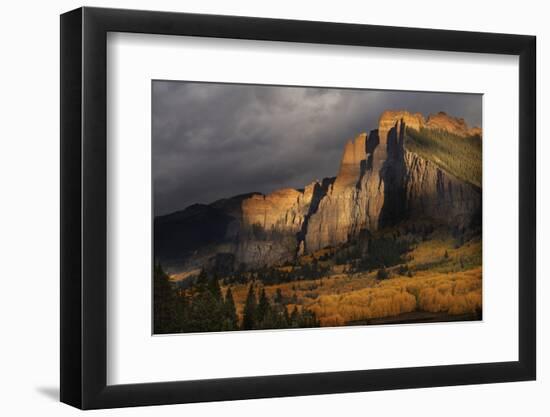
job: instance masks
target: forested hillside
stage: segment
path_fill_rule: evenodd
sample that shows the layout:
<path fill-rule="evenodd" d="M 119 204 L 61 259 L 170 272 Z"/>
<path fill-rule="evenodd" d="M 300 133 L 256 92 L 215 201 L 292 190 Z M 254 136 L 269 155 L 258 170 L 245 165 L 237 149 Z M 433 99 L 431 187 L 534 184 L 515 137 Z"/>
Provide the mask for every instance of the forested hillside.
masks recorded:
<path fill-rule="evenodd" d="M 433 129 L 422 127 L 418 130 L 408 127 L 407 126 L 406 133 L 405 147 L 410 151 L 416 153 L 422 157 L 433 162 L 452 175 L 471 184 L 481 188 L 482 180 L 482 141 L 480 135 L 474 135 L 462 137 L 445 130 Z"/>

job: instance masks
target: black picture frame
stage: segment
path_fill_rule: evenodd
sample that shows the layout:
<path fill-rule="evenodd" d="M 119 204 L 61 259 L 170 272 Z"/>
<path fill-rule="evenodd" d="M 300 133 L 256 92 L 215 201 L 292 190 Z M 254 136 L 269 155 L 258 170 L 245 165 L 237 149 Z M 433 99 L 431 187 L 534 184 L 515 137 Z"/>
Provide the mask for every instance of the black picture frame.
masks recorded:
<path fill-rule="evenodd" d="M 89 409 L 337 393 L 532 380 L 536 378 L 536 63 L 536 38 L 532 36 L 288 20 L 83 7 L 61 15 L 61 367 L 61 401 L 81 409 Z M 107 173 L 106 48 L 107 32 L 122 32 L 345 45 L 517 55 L 519 59 L 519 272 L 519 361 L 505 362 L 265 376 L 107 386 L 107 303 L 106 245 L 107 241 Z"/>

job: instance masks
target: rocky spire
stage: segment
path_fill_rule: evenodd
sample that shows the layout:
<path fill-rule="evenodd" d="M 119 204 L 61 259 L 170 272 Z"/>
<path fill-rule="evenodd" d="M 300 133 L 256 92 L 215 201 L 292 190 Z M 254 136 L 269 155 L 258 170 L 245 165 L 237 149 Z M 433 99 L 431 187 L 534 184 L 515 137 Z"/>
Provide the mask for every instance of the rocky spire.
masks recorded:
<path fill-rule="evenodd" d="M 411 113 L 407 111 L 400 110 L 396 111 L 384 111 L 379 118 L 379 128 L 380 142 L 384 144 L 387 143 L 388 133 L 392 128 L 396 127 L 398 122 L 403 122 L 407 126 L 412 128 L 418 130 L 425 125 L 424 117 L 419 113 Z"/>
<path fill-rule="evenodd" d="M 361 174 L 361 166 L 366 163 L 367 156 L 366 151 L 367 133 L 360 133 L 354 140 L 350 140 L 346 143 L 341 161 L 340 167 L 334 186 L 334 190 L 340 190 L 355 184 L 359 181 Z"/>

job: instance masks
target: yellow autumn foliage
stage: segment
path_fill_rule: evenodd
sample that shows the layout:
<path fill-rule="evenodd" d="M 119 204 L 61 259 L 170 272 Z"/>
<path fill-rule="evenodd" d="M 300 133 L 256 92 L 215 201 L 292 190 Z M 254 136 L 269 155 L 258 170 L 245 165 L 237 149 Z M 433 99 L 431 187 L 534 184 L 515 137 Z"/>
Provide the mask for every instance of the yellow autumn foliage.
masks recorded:
<path fill-rule="evenodd" d="M 278 288 L 284 297 L 292 299 L 287 305 L 289 312 L 296 306 L 314 311 L 322 326 L 341 326 L 349 323 L 395 316 L 416 311 L 454 315 L 469 314 L 475 313 L 482 308 L 482 271 L 480 266 L 466 271 L 450 272 L 421 271 L 410 277 L 396 275 L 390 279 L 378 281 L 373 273 L 349 275 L 335 275 L 318 280 L 311 280 L 265 286 L 266 294 L 273 299 Z M 237 307 L 238 314 L 241 314 L 247 291 L 247 284 L 231 286 Z"/>
<path fill-rule="evenodd" d="M 414 296 L 398 288 L 367 288 L 355 291 L 341 295 L 328 295 L 322 296 L 315 302 L 308 306 L 310 310 L 314 311 L 321 320 L 325 317 L 340 317 L 344 322 L 364 320 L 372 318 L 392 316 L 406 312 L 410 312 L 416 310 L 416 300 Z"/>

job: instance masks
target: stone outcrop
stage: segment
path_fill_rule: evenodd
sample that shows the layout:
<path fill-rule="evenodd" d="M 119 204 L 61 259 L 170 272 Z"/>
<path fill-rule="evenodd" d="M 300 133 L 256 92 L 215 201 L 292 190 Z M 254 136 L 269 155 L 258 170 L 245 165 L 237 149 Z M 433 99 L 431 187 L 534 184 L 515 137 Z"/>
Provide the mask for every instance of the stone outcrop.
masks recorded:
<path fill-rule="evenodd" d="M 282 231 L 296 232 L 300 229 L 304 216 L 307 212 L 311 200 L 312 194 L 311 186 L 303 192 L 290 188 L 278 190 L 268 195 L 255 195 L 247 199 L 242 202 L 242 223 L 243 227 L 256 225 L 266 230 L 275 229 Z"/>
<path fill-rule="evenodd" d="M 382 113 L 379 119 L 379 130 L 381 138 L 386 138 L 389 131 L 395 127 L 397 122 L 403 122 L 407 126 L 412 128 L 418 130 L 426 124 L 425 120 L 422 114 L 418 113 L 411 113 L 402 110 L 398 111 L 393 111 L 389 110 Z"/>
<path fill-rule="evenodd" d="M 350 140 L 346 143 L 340 165 L 339 171 L 335 181 L 333 189 L 337 191 L 346 189 L 355 186 L 360 178 L 361 173 L 364 168 L 362 164 L 367 159 L 366 147 L 367 135 L 366 133 L 362 133 L 353 140 Z"/>
<path fill-rule="evenodd" d="M 325 179 L 321 181 L 316 181 L 306 186 L 304 190 L 288 189 L 279 190 L 267 195 L 254 195 L 242 202 L 242 213 L 240 234 L 238 239 L 237 260 L 248 265 L 258 266 L 293 259 L 300 250 L 304 250 L 303 237 L 308 226 L 309 218 L 317 208 L 320 202 L 326 194 L 328 188 L 332 186 L 333 179 Z"/>
<path fill-rule="evenodd" d="M 479 127 L 469 128 L 464 119 L 462 118 L 456 118 L 448 115 L 444 112 L 440 112 L 435 114 L 431 114 L 428 118 L 425 124 L 425 127 L 432 129 L 444 130 L 462 137 L 470 136 L 475 135 L 481 135 L 481 130 Z"/>
<path fill-rule="evenodd" d="M 354 232 L 356 227 L 361 225 L 363 216 L 362 209 L 358 203 L 358 187 L 367 169 L 367 142 L 371 139 L 365 134 L 361 134 L 352 141 L 348 141 L 345 147 L 338 174 L 333 185 L 328 188 L 326 195 L 322 198 L 316 211 L 311 214 L 305 236 L 304 252 L 310 252 L 338 242 L 345 242 L 350 234 Z"/>

